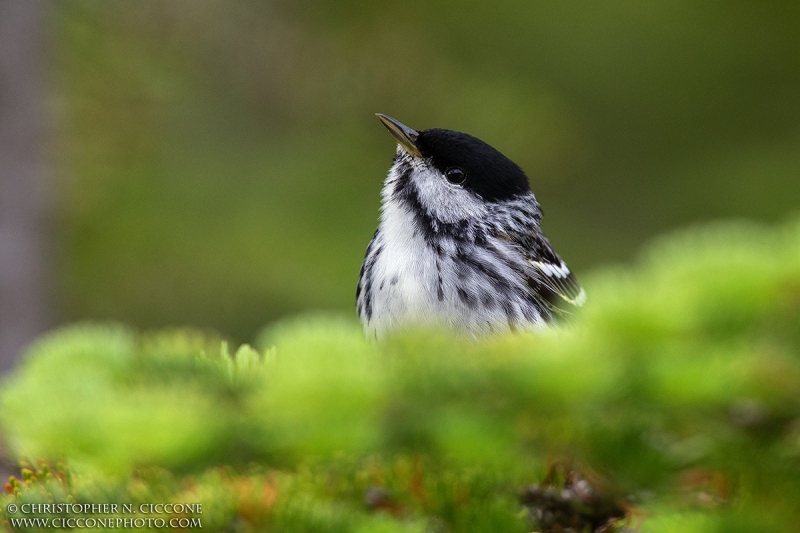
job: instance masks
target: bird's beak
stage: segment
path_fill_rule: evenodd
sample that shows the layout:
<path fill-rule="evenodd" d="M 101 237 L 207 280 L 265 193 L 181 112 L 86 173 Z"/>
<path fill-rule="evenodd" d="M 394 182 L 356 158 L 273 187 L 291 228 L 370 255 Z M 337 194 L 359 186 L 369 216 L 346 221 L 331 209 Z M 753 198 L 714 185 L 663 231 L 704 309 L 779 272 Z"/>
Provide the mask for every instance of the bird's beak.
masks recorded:
<path fill-rule="evenodd" d="M 420 157 L 422 155 L 416 145 L 416 141 L 418 137 L 419 133 L 396 120 L 388 116 L 376 112 L 376 115 L 395 138 L 401 147 L 410 155 Z"/>

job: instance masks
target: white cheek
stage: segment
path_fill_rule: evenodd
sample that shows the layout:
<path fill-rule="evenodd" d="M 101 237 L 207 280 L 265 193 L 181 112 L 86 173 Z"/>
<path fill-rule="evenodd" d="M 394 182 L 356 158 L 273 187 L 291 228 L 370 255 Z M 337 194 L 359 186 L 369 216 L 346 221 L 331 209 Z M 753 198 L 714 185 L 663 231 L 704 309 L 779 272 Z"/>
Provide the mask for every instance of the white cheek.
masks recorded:
<path fill-rule="evenodd" d="M 414 172 L 412 179 L 417 187 L 420 201 L 429 213 L 442 222 L 453 223 L 467 219 L 483 218 L 487 212 L 485 205 L 479 199 L 459 185 L 450 184 L 439 171 L 426 169 Z"/>

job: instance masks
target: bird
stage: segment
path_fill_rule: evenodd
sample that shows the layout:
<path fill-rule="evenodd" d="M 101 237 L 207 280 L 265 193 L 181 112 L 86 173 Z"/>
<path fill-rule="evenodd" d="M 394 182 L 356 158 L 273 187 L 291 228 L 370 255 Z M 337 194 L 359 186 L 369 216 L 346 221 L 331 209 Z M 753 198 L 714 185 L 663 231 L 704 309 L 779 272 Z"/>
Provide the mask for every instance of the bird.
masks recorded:
<path fill-rule="evenodd" d="M 393 118 L 377 112 L 377 117 L 398 142 L 394 158 L 381 192 L 382 203 L 379 225 L 367 248 L 356 290 L 356 309 L 367 336 L 380 339 L 395 331 L 417 327 L 441 327 L 475 338 L 512 331 L 538 330 L 562 321 L 585 303 L 587 294 L 541 230 L 542 212 L 523 169 L 490 145 L 466 133 L 437 128 L 416 131 Z"/>

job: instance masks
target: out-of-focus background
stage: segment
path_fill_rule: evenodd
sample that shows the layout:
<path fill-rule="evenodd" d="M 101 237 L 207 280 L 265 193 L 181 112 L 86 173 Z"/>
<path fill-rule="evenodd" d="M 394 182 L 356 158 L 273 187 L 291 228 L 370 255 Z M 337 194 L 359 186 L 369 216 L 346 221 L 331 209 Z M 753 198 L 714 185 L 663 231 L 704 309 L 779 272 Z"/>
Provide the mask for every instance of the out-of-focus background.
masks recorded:
<path fill-rule="evenodd" d="M 380 188 L 394 151 L 393 141 L 372 113 L 384 112 L 415 128 L 441 127 L 469 132 L 498 148 L 528 171 L 532 188 L 545 209 L 544 229 L 562 255 L 579 274 L 608 263 L 628 261 L 645 241 L 671 228 L 725 216 L 777 222 L 798 211 L 800 197 L 800 4 L 781 0 L 544 3 L 515 0 L 500 3 L 408 0 L 401 2 L 282 0 L 61 1 L 52 3 L 0 0 L 0 130 L 4 145 L 0 150 L 0 266 L 0 305 L 5 331 L 35 331 L 60 322 L 110 318 L 142 327 L 190 324 L 216 330 L 237 341 L 248 341 L 268 321 L 305 310 L 330 309 L 354 313 L 354 289 L 364 250 L 377 224 Z M 26 315 L 16 310 L 38 298 Z"/>

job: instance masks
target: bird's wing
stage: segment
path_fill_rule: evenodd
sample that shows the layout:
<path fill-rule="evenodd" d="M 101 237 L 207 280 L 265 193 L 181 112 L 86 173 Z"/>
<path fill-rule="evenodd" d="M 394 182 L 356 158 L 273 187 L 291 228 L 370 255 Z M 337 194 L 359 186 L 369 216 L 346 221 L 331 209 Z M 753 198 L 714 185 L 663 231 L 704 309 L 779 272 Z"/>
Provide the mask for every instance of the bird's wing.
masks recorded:
<path fill-rule="evenodd" d="M 514 232 L 502 234 L 498 237 L 511 243 L 517 251 L 523 255 L 527 267 L 528 284 L 534 296 L 541 301 L 554 316 L 570 312 L 573 308 L 582 306 L 586 300 L 586 293 L 566 264 L 557 254 L 546 237 L 540 232 Z"/>

